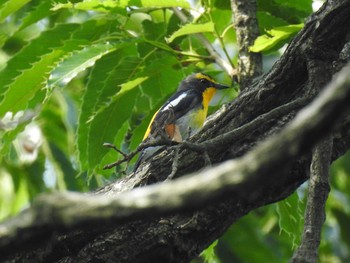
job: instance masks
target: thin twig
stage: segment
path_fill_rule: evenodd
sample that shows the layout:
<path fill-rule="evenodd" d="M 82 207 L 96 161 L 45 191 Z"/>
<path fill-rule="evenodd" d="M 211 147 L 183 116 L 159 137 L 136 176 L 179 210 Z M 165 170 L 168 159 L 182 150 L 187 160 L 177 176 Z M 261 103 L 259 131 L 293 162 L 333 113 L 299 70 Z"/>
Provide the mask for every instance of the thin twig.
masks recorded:
<path fill-rule="evenodd" d="M 102 145 L 111 148 L 115 150 L 123 155 L 123 159 L 121 159 L 115 162 L 108 164 L 103 167 L 103 169 L 110 169 L 123 163 L 128 162 L 133 158 L 140 152 L 145 149 L 150 147 L 163 146 L 167 145 L 170 146 L 179 144 L 179 142 L 173 141 L 167 138 L 161 137 L 160 138 L 152 140 L 142 142 L 135 150 L 127 154 L 124 153 L 115 146 L 109 143 L 105 143 Z"/>
<path fill-rule="evenodd" d="M 104 143 L 103 146 L 109 148 L 113 149 L 122 155 L 123 155 L 124 159 L 125 158 L 127 157 L 127 153 L 126 155 L 123 151 L 120 150 L 114 145 L 110 143 Z"/>
<path fill-rule="evenodd" d="M 184 145 L 189 148 L 192 147 L 193 151 L 196 147 L 199 151 L 208 150 L 215 148 L 219 144 L 227 144 L 231 143 L 241 136 L 247 132 L 251 131 L 258 128 L 262 125 L 268 120 L 274 119 L 278 119 L 294 110 L 296 110 L 306 105 L 310 100 L 309 98 L 302 98 L 280 106 L 266 113 L 259 116 L 253 120 L 233 130 L 201 143 L 196 146 L 192 145 L 190 146 Z"/>
<path fill-rule="evenodd" d="M 220 56 L 220 55 L 213 46 L 203 34 L 200 33 L 194 34 L 203 45 L 206 48 L 210 55 L 215 61 L 231 78 L 235 76 L 236 76 L 237 72 L 235 68 L 227 61 Z M 173 8 L 174 12 L 177 16 L 183 23 L 187 23 L 189 19 L 188 18 L 182 11 L 177 8 Z"/>
<path fill-rule="evenodd" d="M 174 156 L 175 156 L 172 163 L 172 169 L 171 173 L 167 178 L 166 180 L 171 180 L 176 174 L 178 170 L 179 153 L 180 148 L 178 147 L 176 147 L 174 151 Z"/>
<path fill-rule="evenodd" d="M 206 164 L 206 166 L 211 164 L 210 158 L 208 152 L 211 149 L 215 148 L 219 144 L 228 144 L 235 140 L 243 134 L 255 128 L 257 128 L 263 124 L 269 119 L 277 119 L 284 115 L 305 105 L 309 102 L 309 99 L 303 99 L 298 99 L 287 104 L 281 106 L 274 109 L 269 112 L 259 116 L 255 119 L 248 123 L 229 132 L 225 133 L 210 140 L 198 143 L 190 142 L 191 141 L 176 142 L 163 137 L 156 140 L 144 142 L 140 144 L 136 150 L 131 152 L 128 154 L 123 153 L 119 150 L 113 145 L 109 144 L 104 146 L 106 146 L 113 149 L 122 154 L 124 158 L 113 163 L 108 164 L 103 167 L 103 169 L 110 169 L 123 163 L 128 162 L 141 151 L 149 147 L 162 146 L 166 145 L 171 146 L 178 145 L 183 148 L 189 150 L 202 154 Z"/>

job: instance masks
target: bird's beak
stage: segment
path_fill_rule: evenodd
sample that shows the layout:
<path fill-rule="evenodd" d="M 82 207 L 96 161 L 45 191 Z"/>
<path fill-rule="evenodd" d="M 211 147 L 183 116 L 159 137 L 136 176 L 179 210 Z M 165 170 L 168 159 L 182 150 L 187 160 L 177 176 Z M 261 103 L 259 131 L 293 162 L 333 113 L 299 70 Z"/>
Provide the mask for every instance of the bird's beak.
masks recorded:
<path fill-rule="evenodd" d="M 216 83 L 215 82 L 215 86 L 213 86 L 217 89 L 226 89 L 231 87 L 224 85 Z"/>

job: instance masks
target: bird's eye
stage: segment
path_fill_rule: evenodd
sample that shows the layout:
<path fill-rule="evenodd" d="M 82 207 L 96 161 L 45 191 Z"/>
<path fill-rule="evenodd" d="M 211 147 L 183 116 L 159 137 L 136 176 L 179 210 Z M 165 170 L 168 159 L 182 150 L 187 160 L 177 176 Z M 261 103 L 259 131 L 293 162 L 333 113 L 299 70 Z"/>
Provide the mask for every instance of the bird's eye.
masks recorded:
<path fill-rule="evenodd" d="M 202 83 L 206 83 L 207 80 L 205 79 L 200 79 L 201 84 Z"/>

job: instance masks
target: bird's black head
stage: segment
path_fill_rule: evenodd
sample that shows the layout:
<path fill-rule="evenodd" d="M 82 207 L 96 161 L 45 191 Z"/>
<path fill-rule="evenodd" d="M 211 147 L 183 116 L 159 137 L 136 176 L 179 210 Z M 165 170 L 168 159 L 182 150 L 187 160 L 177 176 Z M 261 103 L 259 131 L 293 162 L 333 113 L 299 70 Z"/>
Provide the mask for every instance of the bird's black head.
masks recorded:
<path fill-rule="evenodd" d="M 182 91 L 191 89 L 195 89 L 201 91 L 199 92 L 203 92 L 208 88 L 222 89 L 229 88 L 228 86 L 222 85 L 215 82 L 215 80 L 208 75 L 203 73 L 194 73 L 187 77 L 181 82 L 179 86 L 178 91 Z"/>

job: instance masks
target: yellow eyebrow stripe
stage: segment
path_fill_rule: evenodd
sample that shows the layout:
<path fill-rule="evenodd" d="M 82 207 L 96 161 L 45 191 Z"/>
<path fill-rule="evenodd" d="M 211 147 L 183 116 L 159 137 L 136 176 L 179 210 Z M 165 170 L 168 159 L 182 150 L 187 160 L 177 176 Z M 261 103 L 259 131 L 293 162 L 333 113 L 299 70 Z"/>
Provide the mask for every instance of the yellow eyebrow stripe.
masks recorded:
<path fill-rule="evenodd" d="M 200 79 L 206 79 L 211 82 L 216 83 L 215 80 L 214 80 L 208 76 L 201 73 L 196 73 L 195 78 Z"/>

